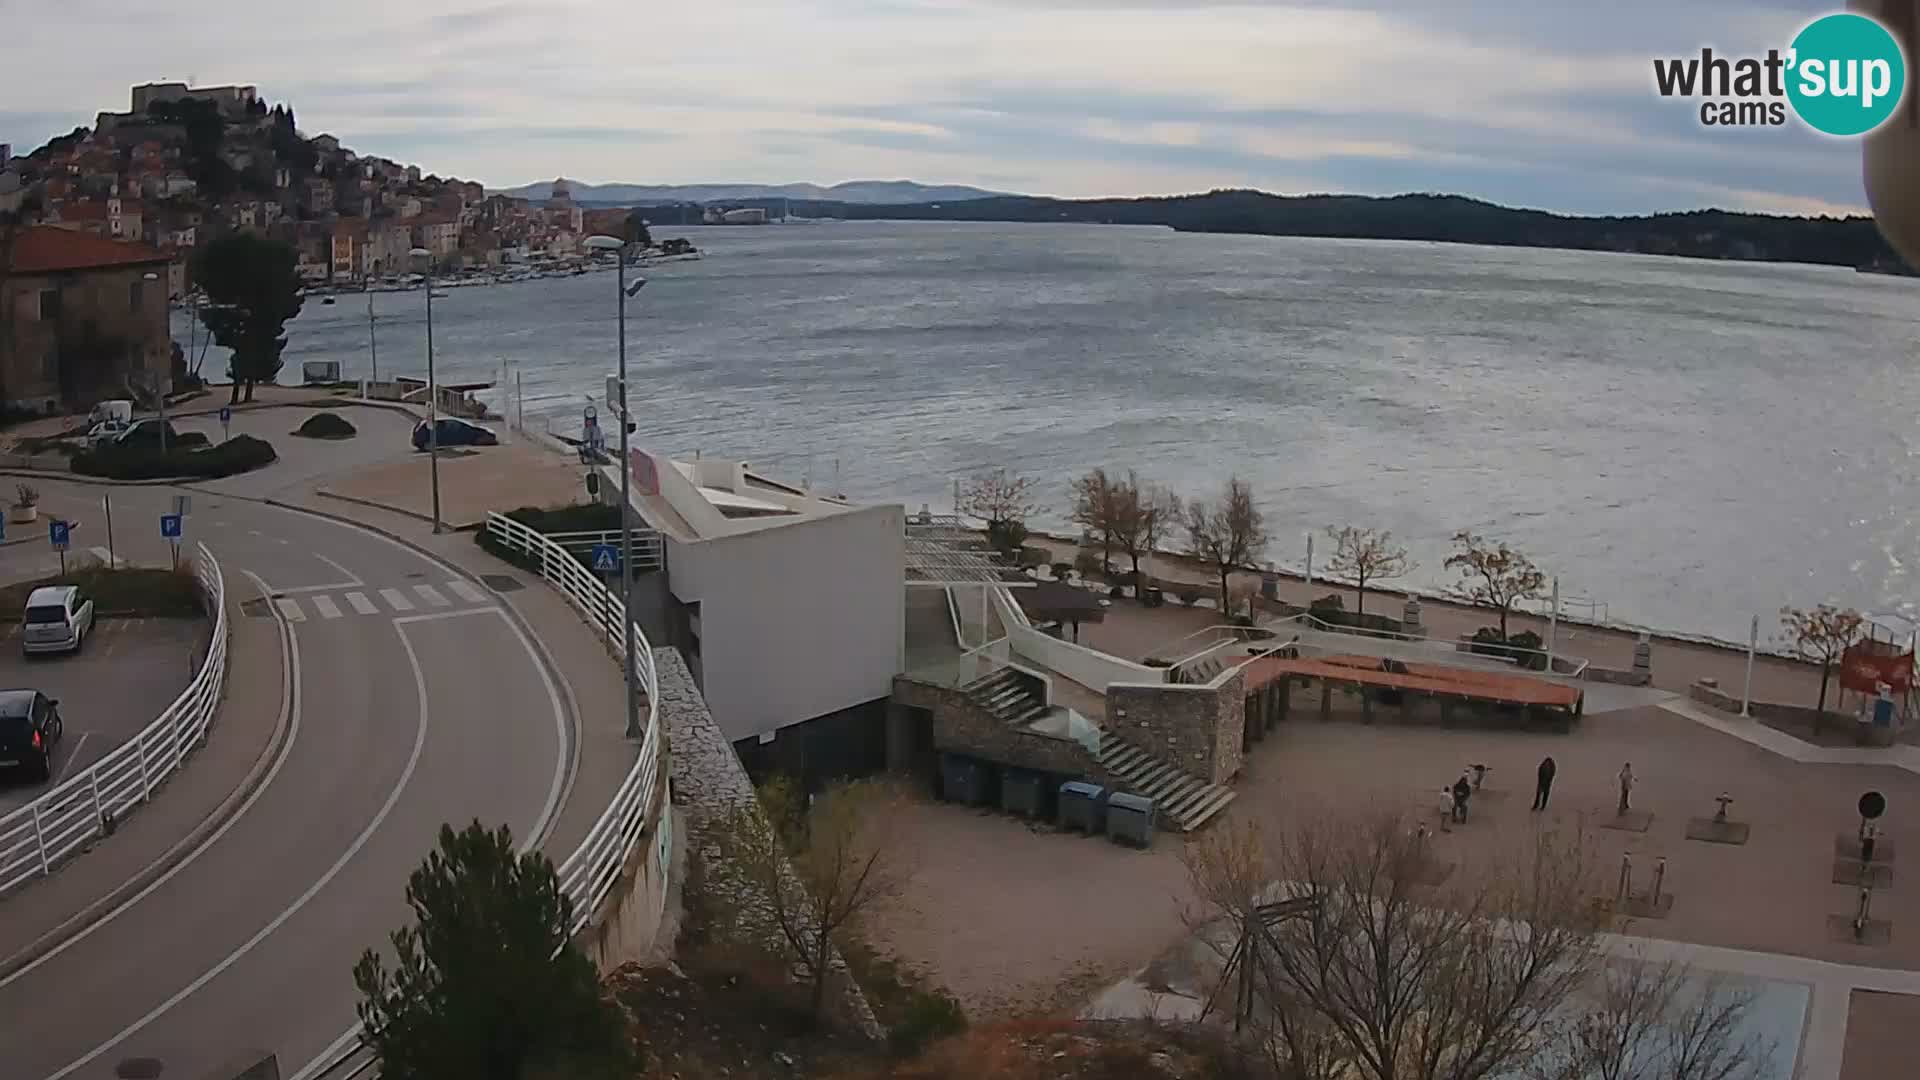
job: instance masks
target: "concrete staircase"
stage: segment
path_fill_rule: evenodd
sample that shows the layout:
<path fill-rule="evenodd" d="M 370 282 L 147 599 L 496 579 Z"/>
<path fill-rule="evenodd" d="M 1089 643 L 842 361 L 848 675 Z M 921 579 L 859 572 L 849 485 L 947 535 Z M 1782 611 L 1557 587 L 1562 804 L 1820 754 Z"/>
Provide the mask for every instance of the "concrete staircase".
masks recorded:
<path fill-rule="evenodd" d="M 1208 683 L 1223 670 L 1224 663 L 1217 657 L 1209 657 L 1175 669 L 1171 681 L 1175 683 L 1196 685 Z"/>
<path fill-rule="evenodd" d="M 1015 668 L 1005 667 L 964 687 L 964 691 L 976 703 L 1007 724 L 1014 726 L 1025 726 L 1048 715 L 1050 708 L 1045 701 L 1039 681 Z"/>
<path fill-rule="evenodd" d="M 1206 782 L 1162 761 L 1130 741 L 1110 732 L 1103 732 L 1099 750 L 1099 764 L 1129 791 L 1153 800 L 1158 812 L 1169 823 L 1183 832 L 1195 830 L 1229 804 L 1237 795 L 1231 789 Z"/>

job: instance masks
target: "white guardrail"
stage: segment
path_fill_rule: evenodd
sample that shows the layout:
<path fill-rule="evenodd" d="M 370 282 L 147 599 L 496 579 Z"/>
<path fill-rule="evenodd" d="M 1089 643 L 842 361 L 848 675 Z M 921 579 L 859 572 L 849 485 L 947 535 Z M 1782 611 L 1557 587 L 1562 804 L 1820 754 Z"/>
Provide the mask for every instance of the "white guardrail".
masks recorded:
<path fill-rule="evenodd" d="M 573 936 L 584 930 L 617 884 L 624 866 L 646 827 L 658 783 L 662 734 L 658 716 L 657 676 L 651 647 L 639 626 L 633 626 L 636 674 L 647 695 L 646 727 L 637 761 L 578 847 L 556 869 L 562 892 L 574 903 Z M 485 528 L 501 544 L 534 560 L 544 580 L 562 592 L 611 645 L 616 659 L 624 663 L 621 601 L 566 549 L 543 534 L 499 513 L 489 513 Z M 316 1080 L 355 1080 L 373 1075 L 376 1064 L 368 1048 L 355 1042 L 340 1055 L 309 1075 Z M 341 1041 L 350 1042 L 358 1030 L 356 1025 Z"/>
<path fill-rule="evenodd" d="M 223 575 L 217 562 L 203 543 L 193 566 L 203 597 L 215 616 L 206 658 L 185 690 L 136 736 L 85 769 L 70 776 L 31 803 L 0 817 L 0 895 L 36 877 L 50 874 L 56 864 L 114 828 L 150 796 L 204 738 L 224 686 L 229 632 Z"/>

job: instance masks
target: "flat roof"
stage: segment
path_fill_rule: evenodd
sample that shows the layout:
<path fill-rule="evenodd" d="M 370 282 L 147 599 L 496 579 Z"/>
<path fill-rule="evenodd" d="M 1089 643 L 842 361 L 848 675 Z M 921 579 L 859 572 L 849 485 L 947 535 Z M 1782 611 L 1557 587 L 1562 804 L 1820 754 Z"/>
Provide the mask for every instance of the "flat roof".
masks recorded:
<path fill-rule="evenodd" d="M 1573 709 L 1581 702 L 1581 690 L 1541 678 L 1429 664 L 1407 664 L 1371 656 L 1333 655 L 1318 659 L 1265 656 L 1246 662 L 1246 687 L 1248 692 L 1292 674 L 1332 681 L 1416 691 L 1499 703 Z M 1387 670 L 1388 663 L 1402 670 Z"/>

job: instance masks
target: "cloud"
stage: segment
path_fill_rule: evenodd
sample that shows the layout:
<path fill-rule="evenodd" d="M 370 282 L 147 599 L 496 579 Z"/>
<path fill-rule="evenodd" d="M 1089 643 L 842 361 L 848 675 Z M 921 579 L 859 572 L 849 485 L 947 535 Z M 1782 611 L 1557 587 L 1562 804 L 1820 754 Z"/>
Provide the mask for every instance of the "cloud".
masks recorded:
<path fill-rule="evenodd" d="M 1245 0 L 718 0 L 687 6 L 587 0 L 542 4 L 337 0 L 329 5 L 250 7 L 180 0 L 162 12 L 73 0 L 17 23 L 0 138 L 30 145 L 125 104 L 128 83 L 167 78 L 250 83 L 295 107 L 303 129 L 332 132 L 359 148 L 502 186 L 562 174 L 598 181 L 817 180 L 899 176 L 1065 195 L 1164 193 L 1233 184 L 1279 190 L 1449 190 L 1524 205 L 1588 213 L 1688 208 L 1717 200 L 1753 209 L 1859 206 L 1857 151 L 1797 130 L 1708 131 L 1686 104 L 1657 99 L 1648 84 L 1653 56 L 1776 45 L 1829 3 L 1812 0 L 1618 0 L 1606 5 L 1539 4 L 1536 0 Z"/>

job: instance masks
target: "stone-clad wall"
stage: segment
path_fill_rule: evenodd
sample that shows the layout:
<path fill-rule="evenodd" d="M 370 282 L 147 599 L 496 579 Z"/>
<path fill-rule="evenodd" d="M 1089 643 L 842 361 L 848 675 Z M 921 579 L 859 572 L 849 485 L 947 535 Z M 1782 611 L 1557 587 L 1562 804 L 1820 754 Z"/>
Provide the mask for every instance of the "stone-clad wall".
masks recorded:
<path fill-rule="evenodd" d="M 685 817 L 689 850 L 703 853 L 705 888 L 731 893 L 731 905 L 739 914 L 738 926 L 762 938 L 765 947 L 784 954 L 786 945 L 766 908 L 766 901 L 748 884 L 730 876 L 712 838 L 713 828 L 737 808 L 758 805 L 751 781 L 731 745 L 710 714 L 678 650 L 663 648 L 654 650 L 660 713 L 671 750 L 671 791 L 676 810 Z M 836 955 L 828 981 L 829 1009 L 840 1023 L 875 1040 L 884 1037 L 870 1006 L 840 957 Z"/>
<path fill-rule="evenodd" d="M 1234 667 L 1208 684 L 1110 684 L 1107 689 L 1106 730 L 1125 738 L 1169 764 L 1210 783 L 1224 783 L 1238 773 L 1242 765 L 1245 705 L 1243 668 Z"/>
<path fill-rule="evenodd" d="M 1102 776 L 1092 757 L 1078 742 L 1017 730 L 974 702 L 964 691 L 917 682 L 903 676 L 896 676 L 893 687 L 893 703 L 926 710 L 933 715 L 933 743 L 938 750 L 964 753 L 998 763 L 1099 780 Z"/>

